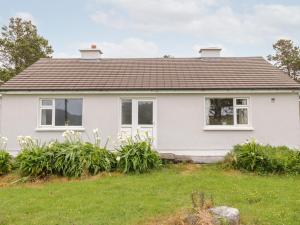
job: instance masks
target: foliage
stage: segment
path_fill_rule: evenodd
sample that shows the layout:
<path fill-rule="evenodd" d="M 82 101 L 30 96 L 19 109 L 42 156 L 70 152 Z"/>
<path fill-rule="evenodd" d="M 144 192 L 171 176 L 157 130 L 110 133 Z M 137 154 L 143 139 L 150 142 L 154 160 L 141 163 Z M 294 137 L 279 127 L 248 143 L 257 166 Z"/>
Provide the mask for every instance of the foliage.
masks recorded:
<path fill-rule="evenodd" d="M 22 149 L 20 153 L 17 155 L 16 160 L 16 166 L 21 174 L 22 176 L 43 177 L 52 174 L 52 163 L 53 155 L 49 152 L 48 152 L 46 147 L 44 145 L 42 146 L 37 146 L 33 148 L 27 149 Z"/>
<path fill-rule="evenodd" d="M 66 142 L 62 143 L 56 142 L 51 145 L 49 150 L 53 155 L 53 170 L 55 174 L 70 177 L 80 177 L 85 173 L 89 173 L 93 175 L 103 171 L 111 171 L 115 166 L 115 160 L 111 152 L 110 153 L 107 149 L 101 148 L 90 143 L 70 143 Z"/>
<path fill-rule="evenodd" d="M 22 176 L 43 177 L 52 173 L 52 162 L 53 156 L 48 150 L 47 145 L 41 145 L 37 140 L 32 138 L 29 136 L 19 136 L 18 141 L 21 148 L 20 152 L 16 158 L 16 166 L 21 174 Z"/>
<path fill-rule="evenodd" d="M 150 171 L 151 169 L 155 169 L 160 168 L 162 164 L 159 156 L 157 152 L 152 149 L 152 141 L 147 134 L 145 138 L 141 138 L 139 134 L 134 138 L 126 138 L 121 144 L 120 148 L 117 153 L 117 166 L 119 170 L 125 173 L 135 172 L 136 173 L 142 173 Z"/>
<path fill-rule="evenodd" d="M 103 171 L 112 171 L 116 166 L 116 161 L 114 155 L 104 147 L 105 148 L 100 147 L 100 143 L 97 143 L 99 146 L 82 141 L 80 133 L 72 131 L 67 131 L 63 133 L 64 141 L 63 143 L 57 141 L 49 143 L 48 145 L 42 145 L 36 140 L 28 136 L 25 137 L 21 136 L 18 139 L 22 150 L 17 157 L 17 166 L 23 176 L 41 177 L 53 174 L 70 177 L 79 177 L 86 173 L 89 173 L 93 175 Z"/>
<path fill-rule="evenodd" d="M 11 155 L 6 151 L 7 141 L 8 141 L 7 137 L 0 137 L 0 175 L 2 175 L 6 174 L 11 171 L 12 167 L 12 159 L 13 159 Z"/>
<path fill-rule="evenodd" d="M 279 39 L 273 46 L 274 51 L 275 49 L 275 55 L 269 55 L 268 58 L 270 61 L 274 61 L 276 66 L 284 70 L 295 80 L 298 72 L 299 74 L 300 70 L 300 49 L 299 47 L 294 45 L 294 44 L 291 40 Z"/>
<path fill-rule="evenodd" d="M 225 164 L 232 167 L 236 169 L 249 171 L 253 172 L 264 173 L 293 173 L 300 174 L 300 152 L 296 150 L 292 150 L 285 146 L 280 146 L 276 147 L 268 145 L 264 145 L 257 143 L 254 139 L 242 145 L 236 145 L 231 153 L 228 154 L 225 158 Z"/>
<path fill-rule="evenodd" d="M 0 59 L 1 63 L 0 74 L 0 80 L 6 81 L 29 66 L 35 62 L 39 59 L 45 57 L 49 57 L 53 52 L 52 48 L 49 44 L 48 41 L 41 36 L 37 32 L 37 27 L 33 25 L 31 21 L 22 20 L 21 18 L 10 18 L 9 26 L 3 26 L 2 31 L 0 37 Z"/>
<path fill-rule="evenodd" d="M 2 175 L 6 174 L 11 171 L 12 167 L 12 157 L 8 152 L 4 150 L 0 150 L 0 175 Z"/>

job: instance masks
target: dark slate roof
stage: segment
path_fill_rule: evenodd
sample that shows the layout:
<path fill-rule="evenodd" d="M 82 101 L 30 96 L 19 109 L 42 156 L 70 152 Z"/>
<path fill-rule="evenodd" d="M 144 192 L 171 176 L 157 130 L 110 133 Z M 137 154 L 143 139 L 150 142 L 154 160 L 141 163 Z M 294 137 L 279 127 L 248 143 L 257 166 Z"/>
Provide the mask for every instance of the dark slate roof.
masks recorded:
<path fill-rule="evenodd" d="M 300 84 L 289 78 L 286 74 L 274 67 L 261 57 L 218 57 L 216 58 L 170 58 L 166 59 L 162 58 L 116 59 L 94 59 L 90 60 L 82 59 L 52 59 L 48 58 L 40 60 L 1 86 L 0 90 L 15 90 L 42 91 L 69 90 L 73 91 L 82 90 L 156 90 L 195 90 L 250 89 L 300 89 Z"/>

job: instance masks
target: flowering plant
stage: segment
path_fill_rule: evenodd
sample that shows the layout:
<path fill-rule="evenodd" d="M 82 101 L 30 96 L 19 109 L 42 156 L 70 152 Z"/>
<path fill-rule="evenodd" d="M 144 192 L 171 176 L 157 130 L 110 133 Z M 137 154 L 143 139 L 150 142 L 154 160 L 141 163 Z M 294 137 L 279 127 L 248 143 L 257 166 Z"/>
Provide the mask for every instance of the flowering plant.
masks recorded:
<path fill-rule="evenodd" d="M 6 137 L 0 137 L 0 150 L 6 150 L 8 138 Z"/>
<path fill-rule="evenodd" d="M 17 139 L 19 144 L 22 150 L 23 149 L 33 149 L 39 146 L 38 140 L 33 138 L 30 136 L 18 136 Z"/>
<path fill-rule="evenodd" d="M 101 138 L 100 133 L 98 128 L 95 128 L 93 131 L 94 145 L 100 147 L 101 147 Z M 103 147 L 105 150 L 107 147 L 108 143 L 111 138 L 112 137 L 108 137 Z"/>
<path fill-rule="evenodd" d="M 66 130 L 62 135 L 66 142 L 74 144 L 79 143 L 83 142 L 82 141 L 81 137 L 81 133 L 77 131 L 70 130 Z"/>

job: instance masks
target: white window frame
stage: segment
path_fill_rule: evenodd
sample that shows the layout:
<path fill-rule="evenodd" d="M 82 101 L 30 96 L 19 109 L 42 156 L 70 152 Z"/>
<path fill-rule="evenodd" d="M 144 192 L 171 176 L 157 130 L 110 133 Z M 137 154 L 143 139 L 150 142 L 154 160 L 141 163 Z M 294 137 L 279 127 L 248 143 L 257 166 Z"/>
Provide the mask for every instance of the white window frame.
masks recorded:
<path fill-rule="evenodd" d="M 69 130 L 84 131 L 83 122 L 83 97 L 44 97 L 39 99 L 39 103 L 38 118 L 38 127 L 35 129 L 38 131 L 60 131 Z M 71 126 L 73 125 L 65 126 L 56 126 L 55 123 L 55 99 L 81 99 L 82 101 L 82 125 L 80 126 Z M 42 114 L 42 110 L 45 109 L 51 109 L 52 111 L 52 121 L 51 125 L 43 125 L 41 124 Z M 42 103 L 43 100 L 48 100 L 52 101 L 52 105 L 50 106 L 43 106 Z"/>
<path fill-rule="evenodd" d="M 251 124 L 252 113 L 251 108 L 251 100 L 249 96 L 238 96 L 240 97 L 232 96 L 205 96 L 204 99 L 204 130 L 254 130 Z M 206 124 L 207 116 L 207 109 L 206 111 L 207 106 L 206 105 L 207 99 L 233 99 L 233 114 L 234 124 L 232 125 L 208 125 Z M 237 124 L 237 109 L 247 109 L 248 115 L 248 123 L 246 124 Z M 239 99 L 247 99 L 247 105 L 237 105 L 236 102 Z"/>

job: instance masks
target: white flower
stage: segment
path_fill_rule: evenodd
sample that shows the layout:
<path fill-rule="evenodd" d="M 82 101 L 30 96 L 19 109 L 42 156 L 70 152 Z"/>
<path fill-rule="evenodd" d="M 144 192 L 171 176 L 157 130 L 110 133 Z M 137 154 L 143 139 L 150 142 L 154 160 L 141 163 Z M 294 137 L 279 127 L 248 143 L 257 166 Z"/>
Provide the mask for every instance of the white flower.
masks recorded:
<path fill-rule="evenodd" d="M 120 161 L 120 156 L 117 156 L 116 160 L 119 161 Z"/>
<path fill-rule="evenodd" d="M 9 141 L 8 140 L 8 138 L 6 137 L 2 137 L 2 141 L 5 142 Z"/>
<path fill-rule="evenodd" d="M 93 133 L 96 134 L 99 132 L 98 128 L 97 128 L 93 130 Z"/>

